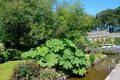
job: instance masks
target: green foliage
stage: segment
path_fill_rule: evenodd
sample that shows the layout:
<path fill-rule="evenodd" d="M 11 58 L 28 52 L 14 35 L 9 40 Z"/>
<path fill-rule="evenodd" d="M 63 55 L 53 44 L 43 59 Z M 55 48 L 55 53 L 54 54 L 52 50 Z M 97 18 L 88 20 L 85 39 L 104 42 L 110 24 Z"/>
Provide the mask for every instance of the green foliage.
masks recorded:
<path fill-rule="evenodd" d="M 94 64 L 95 57 L 94 54 L 91 53 L 89 57 L 89 59 L 92 65 Z"/>
<path fill-rule="evenodd" d="M 35 50 L 32 49 L 27 52 L 23 52 L 21 56 L 24 60 L 25 58 L 28 59 L 35 59 L 37 55 L 40 55 L 38 54 L 37 53 Z"/>
<path fill-rule="evenodd" d="M 2 43 L 0 43 L 0 51 L 4 51 L 5 49 L 5 45 Z"/>
<path fill-rule="evenodd" d="M 115 17 L 114 12 L 112 9 L 108 9 L 103 11 L 102 11 L 98 14 L 96 16 L 97 19 L 100 20 L 102 25 L 104 26 L 106 23 L 107 26 L 112 25 L 114 25 L 115 22 L 114 21 L 115 18 L 113 17 Z"/>
<path fill-rule="evenodd" d="M 40 78 L 38 76 L 40 75 L 39 70 L 40 72 L 40 66 L 37 62 L 33 61 L 27 61 L 19 64 L 15 67 L 13 75 L 12 75 L 10 80 L 32 80 L 36 78 L 36 79 Z"/>
<path fill-rule="evenodd" d="M 112 40 L 111 39 L 113 38 L 108 38 L 104 41 L 106 41 L 106 44 L 112 44 Z"/>
<path fill-rule="evenodd" d="M 120 7 L 119 7 L 114 10 L 117 20 L 118 24 L 117 22 L 117 26 L 120 26 Z"/>
<path fill-rule="evenodd" d="M 65 48 L 64 47 L 63 41 L 56 39 L 50 39 L 52 40 L 47 40 L 46 42 L 46 46 L 50 48 L 52 50 L 50 51 L 57 52 L 61 50 Z"/>
<path fill-rule="evenodd" d="M 22 52 L 16 49 L 7 49 L 6 51 L 0 52 L 0 56 L 1 62 L 4 62 L 10 60 L 20 60 L 21 58 L 21 54 Z"/>
<path fill-rule="evenodd" d="M 51 67 L 55 65 L 56 63 L 57 65 L 58 58 L 57 60 L 57 55 L 53 54 L 55 53 L 51 53 L 49 54 L 48 54 L 40 59 L 39 62 L 41 65 L 41 66 L 46 67 L 47 66 Z"/>
<path fill-rule="evenodd" d="M 120 44 L 120 38 L 115 38 L 115 44 Z"/>
<path fill-rule="evenodd" d="M 1 52 L 1 57 L 3 62 L 10 60 L 9 59 L 9 55 L 8 57 L 9 53 L 8 54 L 6 50 L 5 52 Z"/>
<path fill-rule="evenodd" d="M 45 47 L 37 47 L 38 54 L 41 56 L 44 56 L 49 52 L 49 48 Z"/>
<path fill-rule="evenodd" d="M 1 41 L 6 44 L 7 43 L 9 43 L 11 47 L 16 47 L 18 48 L 21 43 L 27 44 L 26 43 L 26 42 L 30 44 L 35 44 L 33 43 L 36 39 L 38 41 L 48 37 L 48 35 L 50 35 L 52 31 L 51 27 L 52 27 L 54 21 L 53 16 L 52 10 L 53 4 L 57 1 L 55 0 L 34 0 L 30 1 L 18 0 L 7 1 L 9 0 L 2 1 L 4 0 L 0 1 L 0 34 L 0 41 Z"/>
<path fill-rule="evenodd" d="M 38 62 L 40 63 L 42 67 L 52 67 L 59 66 L 63 68 L 65 70 L 69 70 L 76 74 L 82 75 L 82 76 L 84 75 L 86 71 L 85 72 L 87 64 L 84 53 L 82 50 L 77 49 L 76 45 L 71 41 L 66 39 L 62 40 L 56 39 L 49 39 L 51 40 L 47 40 L 45 45 L 41 47 L 36 47 L 38 48 L 34 50 L 36 51 L 33 51 L 31 55 L 30 51 L 31 53 L 31 50 L 27 52 L 26 52 L 21 55 L 22 57 L 27 59 L 28 57 L 32 59 L 33 59 L 33 57 L 35 57 L 36 57 L 35 60 L 38 56 L 39 58 Z M 76 72 L 74 71 L 75 69 L 79 71 Z M 56 67 L 59 69 L 61 68 Z M 32 54 L 33 56 L 32 58 Z M 35 54 L 36 56 L 34 56 Z M 31 57 L 29 57 L 30 55 Z"/>
<path fill-rule="evenodd" d="M 5 58 L 2 51 L 1 53 L 0 51 L 0 63 L 1 63 L 5 62 Z"/>
<path fill-rule="evenodd" d="M 55 31 L 56 31 L 54 36 L 58 38 L 58 37 L 61 38 L 65 37 L 66 38 L 71 40 L 76 43 L 77 43 L 77 40 L 82 36 L 86 34 L 86 32 L 91 30 L 91 27 L 95 26 L 94 25 L 94 17 L 86 14 L 85 12 L 84 14 L 83 8 L 80 1 L 79 0 L 77 1 L 73 1 L 73 4 L 72 5 L 67 2 L 65 2 L 59 5 L 58 6 L 55 13 L 55 21 L 56 19 Z"/>
<path fill-rule="evenodd" d="M 81 68 L 83 69 L 73 69 L 74 74 L 75 73 L 83 76 L 84 74 L 85 72 L 86 74 L 86 68 Z"/>
<path fill-rule="evenodd" d="M 102 11 L 96 15 L 96 26 L 99 27 L 100 27 L 105 30 L 106 28 L 107 30 L 107 27 L 111 25 L 114 26 L 120 26 L 120 7 L 119 7 L 115 9 L 109 9 Z M 109 27 L 109 32 L 113 32 L 114 30 L 113 29 Z"/>
<path fill-rule="evenodd" d="M 89 54 L 85 54 L 85 58 L 87 61 L 87 67 L 91 66 L 90 55 Z"/>
<path fill-rule="evenodd" d="M 104 58 L 104 54 L 98 53 L 96 54 L 95 55 L 95 59 L 100 59 Z"/>
<path fill-rule="evenodd" d="M 6 51 L 8 52 L 6 52 L 9 58 L 9 60 L 20 60 L 21 58 L 21 54 L 22 52 L 16 49 L 7 49 Z"/>
<path fill-rule="evenodd" d="M 86 32 L 91 30 L 91 29 L 94 25 L 94 17 L 85 13 L 80 1 L 79 0 L 73 1 L 73 4 L 71 4 L 67 1 L 60 3 L 58 5 L 57 0 L 34 0 L 30 1 L 18 0 L 20 1 L 14 0 L 10 1 L 6 0 L 5 1 L 1 0 L 0 3 L 0 41 L 6 44 L 9 44 L 9 47 L 17 48 L 19 49 L 21 44 L 22 45 L 33 46 L 38 45 L 44 42 L 44 40 L 51 38 L 66 38 L 71 40 L 76 43 L 77 43 L 77 41 L 82 35 L 88 33 Z M 55 51 L 58 51 L 59 47 L 58 45 L 56 49 Z M 56 7 L 55 8 L 55 9 L 52 8 Z"/>
<path fill-rule="evenodd" d="M 31 15 L 29 14 L 27 14 L 27 12 L 25 8 L 23 8 L 27 5 L 25 4 L 24 3 L 22 0 L 19 1 L 15 0 L 13 1 L 0 1 L 0 21 L 2 24 L 0 26 L 0 33 L 1 41 L 5 43 L 10 43 L 10 45 L 14 44 L 14 47 L 18 47 L 16 46 L 20 44 L 20 40 L 25 37 L 28 32 L 29 32 L 30 28 L 27 26 L 29 26 L 30 18 L 27 17 Z M 25 15 L 26 14 L 28 15 Z"/>

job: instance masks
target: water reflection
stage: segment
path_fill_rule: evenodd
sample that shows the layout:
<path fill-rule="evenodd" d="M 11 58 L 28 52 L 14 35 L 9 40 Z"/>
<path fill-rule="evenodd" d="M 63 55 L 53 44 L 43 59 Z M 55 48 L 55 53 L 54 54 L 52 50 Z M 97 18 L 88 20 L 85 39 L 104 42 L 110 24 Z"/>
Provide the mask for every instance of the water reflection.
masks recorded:
<path fill-rule="evenodd" d="M 85 77 L 81 78 L 76 78 L 72 77 L 66 80 L 105 80 L 105 79 L 107 76 L 115 66 L 119 61 L 120 63 L 120 56 L 118 55 L 110 55 L 112 56 L 108 55 L 108 57 L 103 61 L 99 63 L 94 66 L 93 66 L 88 69 L 88 72 Z"/>

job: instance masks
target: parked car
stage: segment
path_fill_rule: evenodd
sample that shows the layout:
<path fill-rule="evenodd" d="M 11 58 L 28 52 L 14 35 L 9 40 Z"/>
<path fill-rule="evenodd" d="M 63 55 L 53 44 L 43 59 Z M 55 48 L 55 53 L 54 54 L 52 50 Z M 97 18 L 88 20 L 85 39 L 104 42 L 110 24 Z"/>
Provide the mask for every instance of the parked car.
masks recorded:
<path fill-rule="evenodd" d="M 100 47 L 103 48 L 111 48 L 112 47 L 111 44 L 104 44 Z"/>

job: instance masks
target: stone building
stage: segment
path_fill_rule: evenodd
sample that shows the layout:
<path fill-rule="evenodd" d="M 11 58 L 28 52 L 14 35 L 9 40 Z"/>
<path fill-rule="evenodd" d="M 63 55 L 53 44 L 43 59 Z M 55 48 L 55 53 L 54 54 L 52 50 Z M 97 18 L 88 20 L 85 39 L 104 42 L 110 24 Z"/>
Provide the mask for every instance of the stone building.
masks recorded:
<path fill-rule="evenodd" d="M 116 37 L 117 39 L 119 37 L 120 39 L 120 33 L 108 33 L 110 32 L 103 30 L 105 31 L 97 31 L 89 32 L 87 37 L 88 39 L 89 40 L 94 41 L 103 39 L 105 44 L 105 40 L 108 38 L 111 38 L 111 42 L 115 43 L 114 42 Z"/>

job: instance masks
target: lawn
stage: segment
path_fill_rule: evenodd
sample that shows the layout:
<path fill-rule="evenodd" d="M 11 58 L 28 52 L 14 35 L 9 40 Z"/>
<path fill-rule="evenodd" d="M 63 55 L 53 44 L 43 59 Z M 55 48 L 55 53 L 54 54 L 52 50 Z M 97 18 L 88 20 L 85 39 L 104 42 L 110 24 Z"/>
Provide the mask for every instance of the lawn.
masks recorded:
<path fill-rule="evenodd" d="M 20 62 L 22 61 L 8 61 L 8 62 L 1 64 L 0 65 L 0 80 L 9 80 L 10 77 L 13 72 L 14 67 Z"/>

